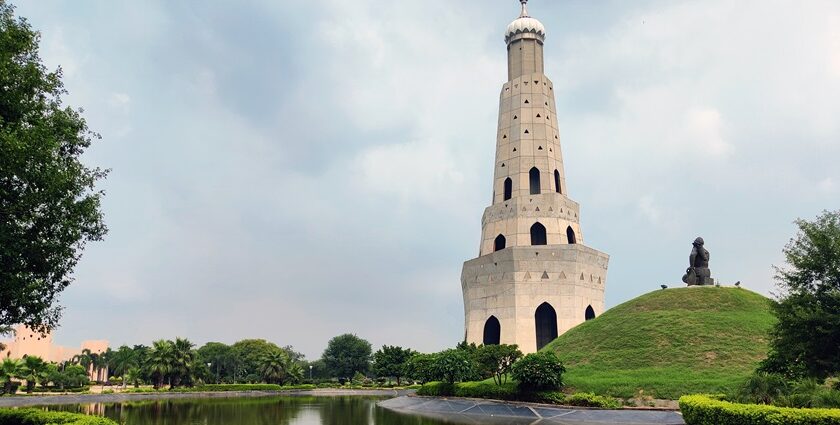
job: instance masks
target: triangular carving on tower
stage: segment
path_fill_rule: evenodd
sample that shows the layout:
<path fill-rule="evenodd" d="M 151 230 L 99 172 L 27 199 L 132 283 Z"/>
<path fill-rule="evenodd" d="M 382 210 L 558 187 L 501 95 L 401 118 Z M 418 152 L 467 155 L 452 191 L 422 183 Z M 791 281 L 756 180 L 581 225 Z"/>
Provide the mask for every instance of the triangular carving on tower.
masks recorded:
<path fill-rule="evenodd" d="M 536 207 L 535 211 L 538 212 L 540 211 L 539 207 Z"/>
<path fill-rule="evenodd" d="M 559 277 L 559 278 L 563 280 L 567 279 L 567 277 L 564 272 L 561 271 Z"/>
<path fill-rule="evenodd" d="M 526 280 L 530 280 L 531 278 L 531 276 L 529 272 L 526 272 L 524 276 L 525 281 Z"/>
<path fill-rule="evenodd" d="M 527 128 L 524 132 L 524 134 L 530 134 L 528 129 Z"/>
<path fill-rule="evenodd" d="M 549 279 L 549 275 L 548 275 L 547 271 L 544 271 L 542 275 L 541 279 Z"/>
<path fill-rule="evenodd" d="M 585 280 L 584 273 L 582 273 L 580 277 L 580 280 L 583 280 L 581 281 Z"/>

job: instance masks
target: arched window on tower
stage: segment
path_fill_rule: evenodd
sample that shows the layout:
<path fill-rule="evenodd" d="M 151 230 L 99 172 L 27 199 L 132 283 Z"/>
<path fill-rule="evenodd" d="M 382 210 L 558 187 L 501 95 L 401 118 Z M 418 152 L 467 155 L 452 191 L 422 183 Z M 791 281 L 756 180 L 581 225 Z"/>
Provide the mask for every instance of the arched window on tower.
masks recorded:
<path fill-rule="evenodd" d="M 596 316 L 594 310 L 590 304 L 586 309 L 585 312 L 585 320 L 588 321 L 594 319 Z"/>
<path fill-rule="evenodd" d="M 534 167 L 529 171 L 530 194 L 541 194 L 540 179 L 540 172 L 538 168 Z"/>
<path fill-rule="evenodd" d="M 531 226 L 530 230 L 531 238 L 531 245 L 547 245 L 546 228 L 540 223 L 538 222 Z"/>
<path fill-rule="evenodd" d="M 560 183 L 560 175 L 559 171 L 555 169 L 554 172 L 554 177 L 555 189 L 557 193 L 561 193 L 562 195 L 562 191 Z"/>
<path fill-rule="evenodd" d="M 570 244 L 576 244 L 576 238 L 575 233 L 571 226 L 567 226 L 567 232 L 566 230 L 568 242 Z"/>
<path fill-rule="evenodd" d="M 511 178 L 506 178 L 504 182 L 504 200 L 508 200 L 511 199 L 512 195 L 512 182 Z"/>
<path fill-rule="evenodd" d="M 494 244 L 494 251 L 498 251 L 506 248 L 506 239 L 503 235 L 499 234 L 495 239 Z"/>
<path fill-rule="evenodd" d="M 555 310 L 549 303 L 545 302 L 538 307 L 535 313 L 535 323 L 537 350 L 539 350 L 552 341 L 557 338 L 558 334 L 557 323 L 557 316 Z"/>
<path fill-rule="evenodd" d="M 500 336 L 501 328 L 500 323 L 495 316 L 491 316 L 485 323 L 483 335 L 483 345 L 500 345 Z"/>

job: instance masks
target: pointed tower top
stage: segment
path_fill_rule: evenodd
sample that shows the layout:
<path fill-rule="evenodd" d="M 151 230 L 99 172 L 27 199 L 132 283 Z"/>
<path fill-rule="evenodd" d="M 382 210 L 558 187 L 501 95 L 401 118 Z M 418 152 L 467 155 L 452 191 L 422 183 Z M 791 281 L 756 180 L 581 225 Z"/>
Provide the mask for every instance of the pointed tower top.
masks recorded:
<path fill-rule="evenodd" d="M 544 41 L 546 34 L 545 28 L 541 22 L 528 14 L 527 5 L 528 0 L 519 0 L 521 4 L 521 11 L 520 16 L 508 25 L 505 35 L 505 42 L 510 43 L 518 35 L 530 33 L 536 35 L 540 41 Z"/>
<path fill-rule="evenodd" d="M 521 6 L 522 4 L 520 18 L 527 17 L 528 17 L 527 4 L 528 0 L 520 0 Z"/>

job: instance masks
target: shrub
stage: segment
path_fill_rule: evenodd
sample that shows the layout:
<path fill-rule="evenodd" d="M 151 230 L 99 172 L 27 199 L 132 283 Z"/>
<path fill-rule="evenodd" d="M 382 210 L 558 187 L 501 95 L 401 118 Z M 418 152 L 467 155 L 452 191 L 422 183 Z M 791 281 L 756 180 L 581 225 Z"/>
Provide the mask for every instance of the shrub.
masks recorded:
<path fill-rule="evenodd" d="M 560 360 L 554 352 L 548 351 L 542 351 L 535 353 L 529 354 L 512 365 L 511 372 L 512 377 L 519 382 L 523 391 L 548 390 L 556 390 L 562 388 L 563 384 L 562 379 L 562 374 L 566 371 Z"/>
<path fill-rule="evenodd" d="M 193 387 L 194 388 L 184 388 L 183 391 L 208 392 L 219 392 L 242 391 L 280 391 L 284 389 L 292 389 L 287 387 L 283 387 L 275 384 L 206 384 Z M 314 386 L 310 385 L 308 387 L 314 388 Z"/>
<path fill-rule="evenodd" d="M 554 404 L 560 405 L 564 404 L 566 399 L 566 395 L 562 392 L 558 391 L 540 391 L 532 395 L 531 400 L 541 403 Z"/>
<path fill-rule="evenodd" d="M 788 391 L 788 384 L 786 380 L 782 375 L 772 373 L 758 372 L 750 376 L 744 383 L 739 390 L 736 399 L 737 401 L 749 403 L 772 404 L 779 398 L 786 395 Z"/>
<path fill-rule="evenodd" d="M 417 391 L 417 395 L 426 396 L 434 396 L 438 397 L 449 396 L 454 396 L 454 384 L 443 382 L 433 381 L 435 382 L 429 382 L 425 384 Z"/>
<path fill-rule="evenodd" d="M 518 391 L 515 384 L 496 385 L 495 383 L 483 382 L 465 382 L 456 384 L 455 383 L 453 396 L 471 398 L 485 398 L 501 400 L 516 400 L 518 397 Z"/>
<path fill-rule="evenodd" d="M 713 399 L 704 395 L 689 395 L 680 398 L 679 403 L 682 415 L 687 425 L 812 425 L 840 425 L 840 409 L 802 409 L 753 404 L 739 404 Z"/>
<path fill-rule="evenodd" d="M 591 407 L 609 409 L 616 409 L 621 407 L 621 403 L 616 399 L 608 397 L 596 395 L 593 393 L 577 393 L 565 398 L 564 405 L 586 407 Z"/>
<path fill-rule="evenodd" d="M 106 418 L 66 412 L 50 412 L 34 409 L 0 409 L 0 425 L 117 425 L 117 423 L 111 420 Z"/>

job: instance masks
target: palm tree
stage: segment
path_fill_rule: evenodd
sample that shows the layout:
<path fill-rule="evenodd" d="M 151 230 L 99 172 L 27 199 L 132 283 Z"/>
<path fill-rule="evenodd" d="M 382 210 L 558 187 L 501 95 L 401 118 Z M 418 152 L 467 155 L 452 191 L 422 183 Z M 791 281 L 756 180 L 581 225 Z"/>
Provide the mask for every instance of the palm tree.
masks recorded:
<path fill-rule="evenodd" d="M 282 385 L 286 379 L 288 369 L 290 361 L 285 352 L 279 350 L 275 350 L 267 353 L 260 358 L 258 371 L 264 380 L 268 383 L 278 383 Z"/>
<path fill-rule="evenodd" d="M 5 358 L 0 364 L 0 380 L 3 384 L 4 394 L 10 394 L 12 389 L 12 380 L 21 376 L 21 362 L 17 359 Z"/>
<path fill-rule="evenodd" d="M 127 371 L 133 368 L 137 368 L 139 366 L 136 353 L 129 346 L 122 346 L 116 351 L 109 351 L 108 360 L 108 366 L 110 371 L 116 376 L 120 376 L 125 378 Z M 123 386 L 127 385 L 124 378 Z"/>
<path fill-rule="evenodd" d="M 193 350 L 194 345 L 188 340 L 184 338 L 176 338 L 173 347 L 174 355 L 172 371 L 173 379 L 171 385 L 174 388 L 181 384 L 182 381 L 192 382 L 192 377 L 194 366 L 195 354 Z"/>
<path fill-rule="evenodd" d="M 36 384 L 42 373 L 46 369 L 47 363 L 39 357 L 35 356 L 24 356 L 22 361 L 20 364 L 20 377 L 26 380 L 26 393 L 32 393 Z"/>
<path fill-rule="evenodd" d="M 290 359 L 289 364 L 286 371 L 286 383 L 292 384 L 296 384 L 301 382 L 304 378 L 304 370 L 298 362 L 295 362 Z"/>
<path fill-rule="evenodd" d="M 154 383 L 154 388 L 157 389 L 161 387 L 165 378 L 171 373 L 174 360 L 174 347 L 172 341 L 162 340 L 154 341 L 147 360 L 147 364 L 148 372 Z"/>
<path fill-rule="evenodd" d="M 124 386 L 130 383 L 136 388 L 139 387 L 139 383 L 141 382 L 141 371 L 136 367 L 132 367 L 125 372 L 123 379 Z"/>
<path fill-rule="evenodd" d="M 94 354 L 88 349 L 83 349 L 80 354 L 74 355 L 71 359 L 72 364 L 77 364 L 81 366 L 89 373 L 90 373 L 91 366 L 93 362 L 92 355 Z"/>

